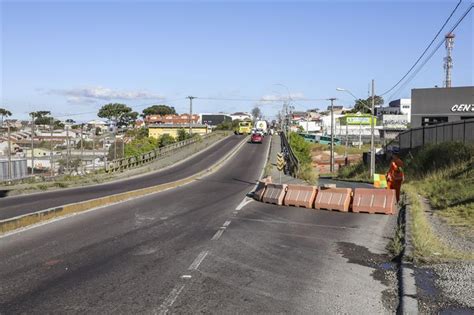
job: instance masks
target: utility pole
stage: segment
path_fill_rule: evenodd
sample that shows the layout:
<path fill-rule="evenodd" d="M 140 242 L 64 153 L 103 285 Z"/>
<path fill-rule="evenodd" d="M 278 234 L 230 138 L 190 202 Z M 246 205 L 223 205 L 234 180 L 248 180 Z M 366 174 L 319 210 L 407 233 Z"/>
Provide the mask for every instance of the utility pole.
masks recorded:
<path fill-rule="evenodd" d="M 53 176 L 54 176 L 54 171 L 53 162 L 54 158 L 53 155 L 53 117 L 51 117 L 50 122 L 50 171 L 51 169 L 50 175 Z"/>
<path fill-rule="evenodd" d="M 331 104 L 331 141 L 330 160 L 330 172 L 333 173 L 334 171 L 334 119 L 333 102 L 337 99 L 335 98 L 330 98 Z"/>
<path fill-rule="evenodd" d="M 12 169 L 11 150 L 11 134 L 10 123 L 8 120 L 7 125 L 8 133 L 7 131 L 8 139 L 8 177 L 10 180 L 13 179 Z"/>
<path fill-rule="evenodd" d="M 94 174 L 95 172 L 95 134 L 94 132 L 92 139 L 92 154 L 93 152 L 92 157 L 93 155 L 92 160 L 92 166 Z"/>
<path fill-rule="evenodd" d="M 66 172 L 69 172 L 70 158 L 70 148 L 69 131 L 69 126 L 66 126 L 66 132 L 67 144 L 66 161 Z"/>
<path fill-rule="evenodd" d="M 34 113 L 30 113 L 31 117 L 32 117 L 31 124 L 31 160 L 32 164 L 31 169 L 31 174 L 33 177 L 34 173 L 34 140 L 35 126 L 35 122 Z"/>
<path fill-rule="evenodd" d="M 81 124 L 81 131 L 80 136 L 81 138 L 80 142 L 81 141 L 80 151 L 81 149 L 80 160 L 81 171 L 82 173 L 84 172 L 83 165 L 83 156 L 84 148 L 83 141 L 84 143 L 83 138 L 83 130 L 84 124 Z"/>
<path fill-rule="evenodd" d="M 192 117 L 193 113 L 192 106 L 192 100 L 196 98 L 197 97 L 191 96 L 186 97 L 190 100 L 190 106 L 189 123 L 189 134 L 192 135 Z"/>
<path fill-rule="evenodd" d="M 370 171 L 370 176 L 372 179 L 375 172 L 375 155 L 374 134 L 374 123 L 375 103 L 375 82 L 376 81 L 372 80 L 372 98 L 371 115 L 372 113 L 371 122 L 371 150 Z"/>

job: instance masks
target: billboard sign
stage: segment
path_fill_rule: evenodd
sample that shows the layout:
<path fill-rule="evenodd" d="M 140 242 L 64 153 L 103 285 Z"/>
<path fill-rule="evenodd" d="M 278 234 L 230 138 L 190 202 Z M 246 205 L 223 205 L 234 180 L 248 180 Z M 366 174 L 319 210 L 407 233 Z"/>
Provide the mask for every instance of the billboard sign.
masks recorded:
<path fill-rule="evenodd" d="M 371 116 L 353 115 L 354 116 L 347 115 L 341 119 L 342 123 L 347 122 L 347 125 L 371 125 L 371 118 L 374 119 L 374 125 L 376 125 L 376 118 Z"/>

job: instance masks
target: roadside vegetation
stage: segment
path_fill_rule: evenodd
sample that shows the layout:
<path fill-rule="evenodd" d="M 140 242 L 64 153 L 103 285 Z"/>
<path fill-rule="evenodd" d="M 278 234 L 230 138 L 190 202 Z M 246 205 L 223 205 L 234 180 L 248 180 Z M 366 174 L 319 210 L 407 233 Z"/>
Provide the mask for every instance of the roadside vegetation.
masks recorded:
<path fill-rule="evenodd" d="M 311 184 L 316 184 L 317 182 L 318 175 L 316 171 L 312 166 L 312 158 L 311 154 L 312 144 L 306 141 L 300 136 L 294 132 L 289 132 L 289 142 L 292 149 L 299 161 L 299 169 L 297 175 L 297 177 Z"/>
<path fill-rule="evenodd" d="M 474 226 L 474 145 L 467 145 L 456 142 L 451 142 L 434 145 L 428 145 L 401 158 L 405 163 L 405 182 L 402 188 L 412 215 L 412 224 L 414 252 L 415 259 L 422 261 L 433 261 L 451 259 L 474 259 L 474 253 L 464 253 L 453 249 L 437 236 L 426 215 L 426 210 L 421 198 L 425 196 L 434 213 L 443 219 L 449 225 L 456 229 L 452 232 L 473 236 Z M 367 166 L 366 167 L 362 162 L 342 168 L 339 172 L 338 178 L 356 180 L 370 180 Z M 385 174 L 388 168 L 388 163 L 378 163 L 375 172 Z"/>

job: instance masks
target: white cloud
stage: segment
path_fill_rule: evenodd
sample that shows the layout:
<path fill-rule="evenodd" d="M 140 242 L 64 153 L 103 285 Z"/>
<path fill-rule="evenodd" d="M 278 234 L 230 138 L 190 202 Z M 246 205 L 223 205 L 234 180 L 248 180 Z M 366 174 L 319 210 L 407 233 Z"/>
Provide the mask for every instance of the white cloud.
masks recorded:
<path fill-rule="evenodd" d="M 296 100 L 300 100 L 305 98 L 303 93 L 299 92 L 295 92 L 297 93 L 291 93 L 288 95 L 279 95 L 272 94 L 274 95 L 265 95 L 261 97 L 261 101 L 279 101 Z"/>
<path fill-rule="evenodd" d="M 153 93 L 145 91 L 135 91 L 115 90 L 108 88 L 99 86 L 95 87 L 82 88 L 68 89 L 57 89 L 49 90 L 48 94 L 62 95 L 67 97 L 68 102 L 73 103 L 90 103 L 99 100 L 104 100 L 108 101 L 113 100 L 136 100 L 155 99 L 153 100 L 162 99 L 166 98 L 162 95 Z"/>

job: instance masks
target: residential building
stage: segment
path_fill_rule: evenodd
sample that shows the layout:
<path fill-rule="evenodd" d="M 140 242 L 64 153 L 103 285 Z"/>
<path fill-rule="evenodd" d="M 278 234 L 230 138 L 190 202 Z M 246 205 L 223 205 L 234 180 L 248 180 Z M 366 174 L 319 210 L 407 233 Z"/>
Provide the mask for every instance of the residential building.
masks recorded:
<path fill-rule="evenodd" d="M 145 122 L 147 125 L 152 124 L 189 124 L 190 120 L 190 118 L 189 114 L 183 114 L 179 115 L 149 115 L 145 117 Z M 200 118 L 198 114 L 193 114 L 191 119 L 191 123 L 193 124 L 197 124 L 198 123 Z"/>

